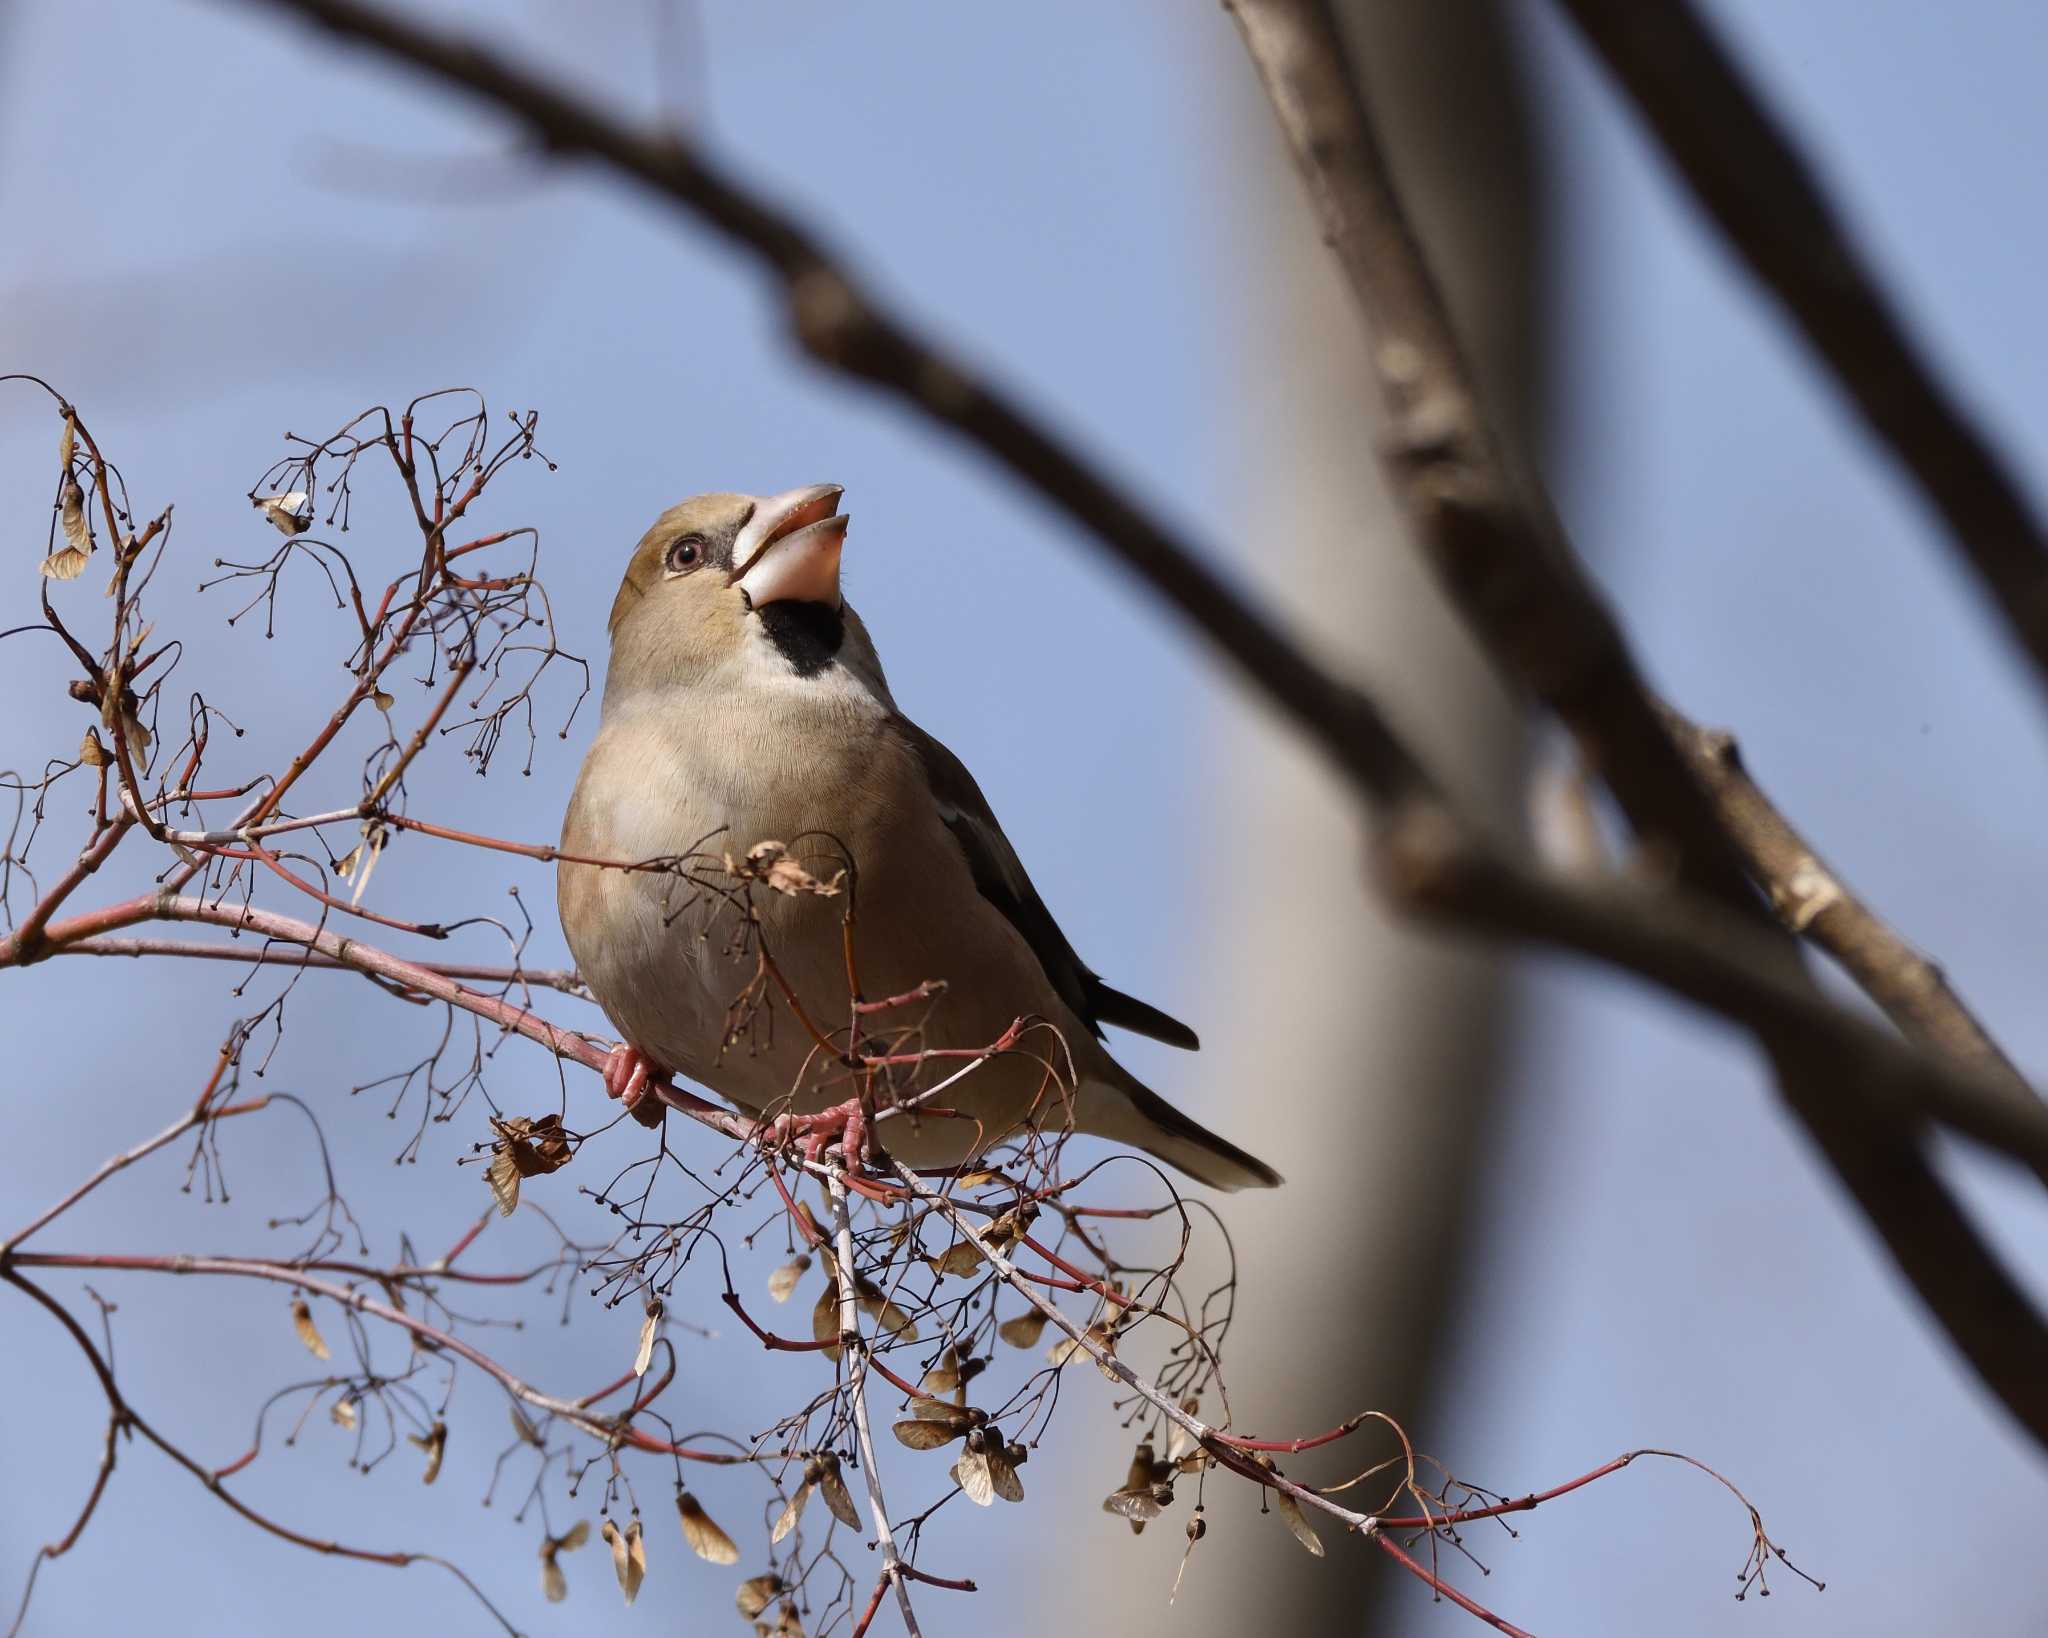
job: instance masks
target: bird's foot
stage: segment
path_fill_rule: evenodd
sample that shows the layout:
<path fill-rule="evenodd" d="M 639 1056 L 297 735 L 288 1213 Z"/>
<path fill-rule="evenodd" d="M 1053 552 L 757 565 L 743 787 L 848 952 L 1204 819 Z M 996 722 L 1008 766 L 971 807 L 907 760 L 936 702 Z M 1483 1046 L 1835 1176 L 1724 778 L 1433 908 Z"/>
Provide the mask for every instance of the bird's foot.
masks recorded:
<path fill-rule="evenodd" d="M 644 1126 L 659 1126 L 664 1118 L 665 1106 L 658 1094 L 658 1088 L 667 1081 L 667 1073 L 653 1060 L 629 1043 L 621 1042 L 612 1049 L 603 1071 L 603 1079 L 608 1095 L 620 1101 L 624 1109 Z"/>
<path fill-rule="evenodd" d="M 858 1096 L 812 1114 L 782 1113 L 768 1123 L 760 1138 L 765 1146 L 778 1147 L 797 1141 L 805 1163 L 816 1163 L 830 1148 L 838 1147 L 849 1170 L 864 1170 L 871 1161 L 869 1120 Z"/>

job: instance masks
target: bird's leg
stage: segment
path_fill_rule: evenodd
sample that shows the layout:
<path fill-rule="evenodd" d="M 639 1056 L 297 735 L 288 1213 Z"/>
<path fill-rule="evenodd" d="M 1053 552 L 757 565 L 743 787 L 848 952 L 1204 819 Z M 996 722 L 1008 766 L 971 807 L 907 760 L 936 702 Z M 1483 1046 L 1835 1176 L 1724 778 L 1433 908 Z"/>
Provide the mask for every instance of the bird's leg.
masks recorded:
<path fill-rule="evenodd" d="M 773 1147 L 801 1139 L 801 1153 L 806 1162 L 816 1162 L 836 1142 L 850 1169 L 864 1170 L 870 1161 L 868 1116 L 859 1095 L 820 1111 L 809 1114 L 785 1113 L 774 1118 L 762 1134 L 762 1142 Z"/>
<path fill-rule="evenodd" d="M 656 1090 L 667 1080 L 667 1072 L 631 1043 L 621 1042 L 611 1050 L 603 1071 L 603 1079 L 608 1095 L 619 1100 L 626 1111 L 642 1124 L 650 1127 L 661 1125 L 666 1108 Z"/>

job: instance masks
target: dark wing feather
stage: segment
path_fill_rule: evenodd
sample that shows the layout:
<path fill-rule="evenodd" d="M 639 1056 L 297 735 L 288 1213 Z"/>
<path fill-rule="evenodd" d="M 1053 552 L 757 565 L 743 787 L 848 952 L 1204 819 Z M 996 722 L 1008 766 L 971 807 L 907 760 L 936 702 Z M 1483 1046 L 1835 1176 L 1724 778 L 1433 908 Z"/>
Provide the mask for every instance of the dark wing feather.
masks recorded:
<path fill-rule="evenodd" d="M 1100 1038 L 1105 1022 L 1190 1051 L 1200 1044 L 1193 1030 L 1158 1009 L 1104 984 L 1081 960 L 1039 896 L 968 769 L 943 744 L 899 714 L 891 723 L 919 758 L 945 824 L 961 848 L 979 893 L 1003 914 L 1026 941 L 1061 999 Z"/>

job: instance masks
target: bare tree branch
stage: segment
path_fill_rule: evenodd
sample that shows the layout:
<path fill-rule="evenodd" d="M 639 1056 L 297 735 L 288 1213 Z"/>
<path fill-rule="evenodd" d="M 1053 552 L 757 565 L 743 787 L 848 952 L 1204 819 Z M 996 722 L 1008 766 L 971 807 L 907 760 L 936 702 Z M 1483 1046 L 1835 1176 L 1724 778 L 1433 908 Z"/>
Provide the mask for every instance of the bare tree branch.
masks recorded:
<path fill-rule="evenodd" d="M 1337 259 L 1372 334 L 1374 368 L 1395 432 L 1382 459 L 1446 588 L 1499 663 L 1574 729 L 1585 755 L 1648 841 L 1677 846 L 1680 878 L 1764 926 L 1735 847 L 1667 729 L 1618 628 L 1576 560 L 1533 476 L 1511 465 L 1482 410 L 1437 288 L 1410 228 L 1325 0 L 1229 0 Z M 2036 1439 L 2048 1445 L 2048 1325 L 1930 1165 L 1922 1122 L 1894 1102 L 1875 1100 L 1805 1025 L 1761 1010 L 1748 1019 L 1773 1062 L 1784 1097 L 1963 1356 Z M 1412 829 L 1424 858 L 1468 860 L 1447 874 L 1464 909 L 1498 895 L 1490 910 L 1525 933 L 1582 947 L 1595 912 L 1587 900 L 1445 844 L 1427 822 Z M 1788 944 L 1758 954 L 1775 979 L 1810 989 Z M 1665 928 L 1705 924 L 1705 909 L 1665 901 Z M 1681 976 L 1657 963 L 1665 983 Z M 1625 929 L 1604 925 L 1601 942 Z"/>
<path fill-rule="evenodd" d="M 1753 781 L 1730 733 L 1697 727 L 1673 712 L 1668 715 L 1674 736 L 1717 805 L 1724 824 L 1784 925 L 1830 955 L 1911 1040 L 1977 1070 L 1985 1089 L 2000 1085 L 2017 1111 L 2039 1110 L 2042 1100 L 1933 962 L 1919 952 L 1857 895 L 1823 860 Z"/>
<path fill-rule="evenodd" d="M 1690 0 L 1559 0 L 1561 5 L 1634 103 L 1682 180 L 1858 409 L 1873 434 L 1920 488 L 2035 668 L 2037 683 L 2048 682 L 2048 532 L 2018 477 L 1928 363 L 1783 123 L 1759 97 Z"/>

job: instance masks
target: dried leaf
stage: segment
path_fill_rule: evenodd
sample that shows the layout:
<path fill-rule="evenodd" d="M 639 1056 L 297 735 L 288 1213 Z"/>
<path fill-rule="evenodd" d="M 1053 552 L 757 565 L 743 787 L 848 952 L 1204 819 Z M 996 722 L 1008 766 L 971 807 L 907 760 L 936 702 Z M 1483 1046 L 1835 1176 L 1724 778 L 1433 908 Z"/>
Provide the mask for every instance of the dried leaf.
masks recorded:
<path fill-rule="evenodd" d="M 1314 1556 L 1321 1557 L 1325 1555 L 1325 1549 L 1318 1535 L 1308 1522 L 1297 1499 L 1291 1493 L 1273 1489 L 1270 1494 L 1274 1508 L 1288 1528 L 1307 1550 Z"/>
<path fill-rule="evenodd" d="M 444 1423 L 436 1421 L 426 1435 L 408 1435 L 409 1442 L 426 1452 L 426 1461 L 421 1482 L 431 1485 L 438 1476 L 444 1459 L 448 1430 Z"/>
<path fill-rule="evenodd" d="M 733 1540 L 704 1510 L 692 1494 L 686 1490 L 678 1492 L 676 1500 L 685 1542 L 697 1556 L 712 1564 L 729 1565 L 738 1562 L 739 1552 Z"/>
<path fill-rule="evenodd" d="M 751 1620 L 760 1615 L 770 1603 L 785 1591 L 784 1584 L 778 1575 L 770 1573 L 751 1578 L 741 1584 L 735 1595 L 736 1605 L 744 1618 Z"/>
<path fill-rule="evenodd" d="M 795 1528 L 799 1521 L 814 1487 L 808 1475 L 790 1496 L 771 1530 L 771 1544 L 778 1544 Z"/>
<path fill-rule="evenodd" d="M 841 869 L 828 880 L 815 876 L 789 854 L 783 842 L 764 839 L 749 849 L 744 862 L 736 862 L 728 855 L 725 861 L 728 871 L 742 880 L 758 880 L 775 891 L 791 896 L 806 894 L 831 897 L 839 892 L 846 873 Z"/>
<path fill-rule="evenodd" d="M 310 527 L 312 521 L 310 500 L 306 491 L 294 491 L 250 496 L 252 505 L 262 512 L 265 519 L 287 536 L 295 536 L 304 532 Z"/>
<path fill-rule="evenodd" d="M 635 1600 L 646 1573 L 646 1560 L 640 1520 L 632 1518 L 623 1532 L 619 1530 L 615 1522 L 607 1517 L 600 1528 L 603 1537 L 611 1549 L 615 1571 L 626 1603 L 629 1607 Z"/>
<path fill-rule="evenodd" d="M 107 750 L 102 744 L 95 729 L 87 727 L 79 749 L 79 760 L 84 766 L 102 767 L 109 765 L 112 759 Z"/>
<path fill-rule="evenodd" d="M 567 1135 L 561 1128 L 559 1114 L 550 1113 L 536 1119 L 521 1116 L 502 1119 L 492 1116 L 491 1126 L 499 1134 L 485 1175 L 502 1215 L 510 1216 L 519 1203 L 520 1182 L 523 1178 L 552 1173 L 568 1163 L 574 1152 Z"/>
<path fill-rule="evenodd" d="M 963 1276 L 973 1273 L 985 1260 L 983 1252 L 972 1240 L 963 1239 L 950 1246 L 943 1255 L 929 1259 L 929 1264 L 937 1276 Z"/>
<path fill-rule="evenodd" d="M 633 1366 L 634 1376 L 644 1376 L 649 1366 L 663 1311 L 662 1302 L 657 1297 L 647 1301 L 644 1321 L 640 1333 Z"/>
<path fill-rule="evenodd" d="M 779 1303 L 786 1302 L 794 1290 L 801 1277 L 812 1264 L 809 1254 L 801 1254 L 774 1270 L 769 1277 L 768 1290 L 772 1299 Z"/>
<path fill-rule="evenodd" d="M 290 1307 L 295 1330 L 300 1341 L 314 1357 L 326 1361 L 330 1356 L 330 1350 L 317 1328 L 309 1306 L 304 1298 L 294 1298 Z"/>
<path fill-rule="evenodd" d="M 815 1460 L 815 1483 L 828 1508 L 837 1520 L 849 1528 L 858 1531 L 862 1528 L 860 1516 L 842 1474 L 839 1456 L 828 1453 Z"/>
<path fill-rule="evenodd" d="M 152 742 L 152 736 L 134 711 L 124 708 L 120 714 L 121 730 L 133 754 L 146 756 Z"/>
<path fill-rule="evenodd" d="M 330 1418 L 336 1425 L 348 1430 L 353 1430 L 357 1425 L 357 1413 L 355 1399 L 351 1396 L 345 1396 L 336 1400 L 330 1409 Z"/>
<path fill-rule="evenodd" d="M 1046 1316 L 1034 1307 L 1000 1324 L 996 1334 L 1007 1344 L 1020 1349 L 1032 1349 L 1038 1344 L 1046 1324 Z"/>

